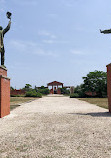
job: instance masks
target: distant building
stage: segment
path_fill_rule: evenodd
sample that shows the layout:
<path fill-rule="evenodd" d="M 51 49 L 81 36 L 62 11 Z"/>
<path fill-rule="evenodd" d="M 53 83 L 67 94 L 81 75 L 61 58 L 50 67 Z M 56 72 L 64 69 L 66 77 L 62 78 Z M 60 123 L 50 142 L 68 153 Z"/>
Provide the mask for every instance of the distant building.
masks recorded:
<path fill-rule="evenodd" d="M 61 88 L 65 87 L 63 85 L 63 83 L 56 81 L 54 81 L 49 83 L 48 82 L 47 86 L 50 90 L 50 94 L 61 94 L 61 92 L 60 88 Z M 51 89 L 49 88 L 51 85 Z"/>

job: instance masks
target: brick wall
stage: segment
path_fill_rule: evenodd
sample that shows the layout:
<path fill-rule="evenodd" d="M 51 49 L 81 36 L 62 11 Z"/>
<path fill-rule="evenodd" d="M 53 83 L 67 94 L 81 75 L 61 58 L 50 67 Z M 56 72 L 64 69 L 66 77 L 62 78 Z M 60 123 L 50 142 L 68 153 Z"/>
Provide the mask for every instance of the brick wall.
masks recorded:
<path fill-rule="evenodd" d="M 11 79 L 7 78 L 7 69 L 6 69 L 1 66 L 0 67 L 0 118 L 1 118 L 9 114 L 10 114 L 10 80 Z"/>
<path fill-rule="evenodd" d="M 11 93 L 9 94 L 14 95 L 25 95 L 26 93 L 26 91 L 24 90 L 20 90 L 22 89 L 18 90 L 14 89 L 16 90 L 11 90 Z"/>
<path fill-rule="evenodd" d="M 108 65 L 107 66 L 107 88 L 108 102 L 109 112 L 111 112 L 111 64 L 110 64 Z"/>
<path fill-rule="evenodd" d="M 98 93 L 89 91 L 84 93 L 87 95 L 90 96 L 97 96 L 97 94 Z"/>

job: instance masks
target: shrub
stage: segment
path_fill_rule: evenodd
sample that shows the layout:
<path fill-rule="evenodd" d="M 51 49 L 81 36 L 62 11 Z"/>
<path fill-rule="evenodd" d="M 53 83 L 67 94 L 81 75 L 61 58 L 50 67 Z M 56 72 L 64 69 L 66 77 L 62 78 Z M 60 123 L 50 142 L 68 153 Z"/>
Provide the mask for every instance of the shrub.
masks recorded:
<path fill-rule="evenodd" d="M 74 94 L 70 94 L 70 98 L 79 98 L 79 94 L 77 93 L 72 93 Z"/>
<path fill-rule="evenodd" d="M 70 91 L 65 87 L 61 88 L 60 87 L 61 93 L 62 94 L 69 95 L 70 93 Z"/>
<path fill-rule="evenodd" d="M 46 95 L 50 93 L 48 88 L 43 88 L 45 89 L 39 89 L 38 92 L 42 94 Z"/>
<path fill-rule="evenodd" d="M 80 98 L 82 98 L 86 97 L 85 91 L 82 83 L 81 85 L 80 85 L 76 87 L 75 86 L 74 93 L 74 94 L 78 94 Z"/>
<path fill-rule="evenodd" d="M 42 94 L 38 92 L 37 91 L 37 96 L 35 97 L 42 98 Z"/>
<path fill-rule="evenodd" d="M 42 96 L 42 94 L 38 92 L 37 92 L 34 90 L 30 91 L 27 91 L 26 93 L 26 97 L 36 97 L 41 98 Z"/>

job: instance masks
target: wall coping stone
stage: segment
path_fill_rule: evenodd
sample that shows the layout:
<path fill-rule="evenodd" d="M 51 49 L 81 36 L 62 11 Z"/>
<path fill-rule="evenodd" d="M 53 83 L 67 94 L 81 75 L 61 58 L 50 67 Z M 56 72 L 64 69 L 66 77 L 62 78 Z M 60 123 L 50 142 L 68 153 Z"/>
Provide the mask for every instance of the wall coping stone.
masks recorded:
<path fill-rule="evenodd" d="M 5 76 L 1 75 L 0 74 L 0 78 L 4 78 L 9 80 L 11 79 Z"/>
<path fill-rule="evenodd" d="M 7 71 L 7 67 L 6 69 L 5 67 L 1 65 L 0 68 L 5 70 L 6 71 Z"/>
<path fill-rule="evenodd" d="M 111 66 L 111 62 L 110 64 L 106 65 L 106 67 Z"/>

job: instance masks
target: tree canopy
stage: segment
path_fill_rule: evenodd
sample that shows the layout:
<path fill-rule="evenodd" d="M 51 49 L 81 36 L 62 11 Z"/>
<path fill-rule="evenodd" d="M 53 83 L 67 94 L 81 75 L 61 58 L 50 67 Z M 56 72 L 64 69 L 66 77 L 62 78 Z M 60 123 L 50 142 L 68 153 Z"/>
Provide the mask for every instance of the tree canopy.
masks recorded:
<path fill-rule="evenodd" d="M 99 97 L 104 97 L 102 96 L 107 95 L 107 73 L 102 71 L 95 71 L 93 72 L 89 72 L 86 77 L 83 77 L 84 82 L 83 85 L 84 91 L 88 92 L 86 91 L 96 92 Z"/>

